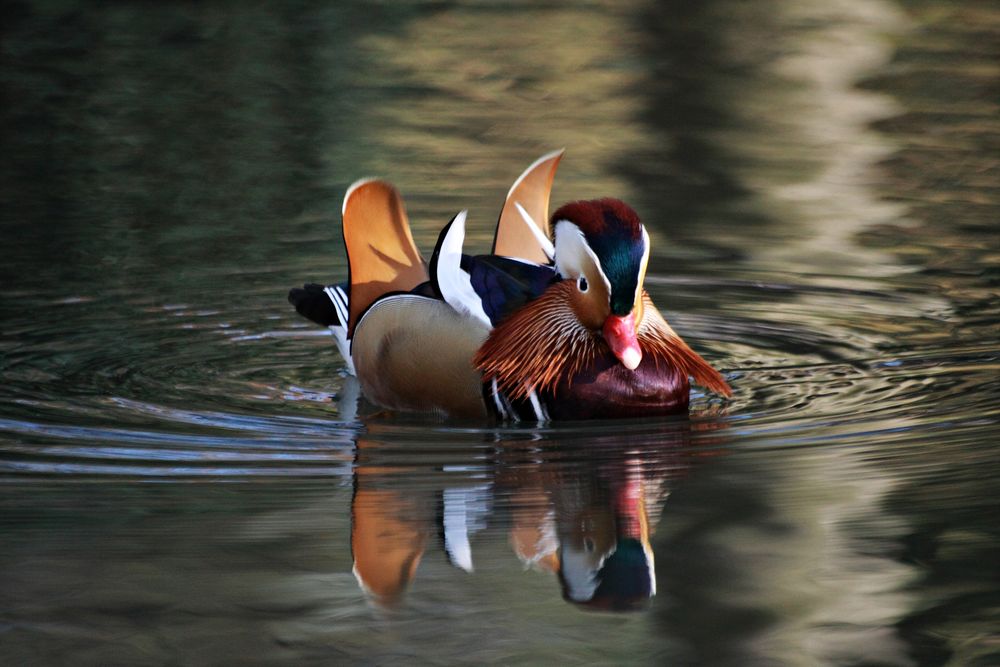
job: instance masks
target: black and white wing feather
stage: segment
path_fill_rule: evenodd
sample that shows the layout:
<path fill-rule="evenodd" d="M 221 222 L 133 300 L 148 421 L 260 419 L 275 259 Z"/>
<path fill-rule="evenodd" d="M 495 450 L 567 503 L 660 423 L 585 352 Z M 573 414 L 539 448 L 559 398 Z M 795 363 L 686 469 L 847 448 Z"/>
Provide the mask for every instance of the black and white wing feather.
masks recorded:
<path fill-rule="evenodd" d="M 347 336 L 347 324 L 349 317 L 347 283 L 326 286 L 311 283 L 299 288 L 294 288 L 289 292 L 288 299 L 299 314 L 316 323 L 328 327 L 333 335 L 349 372 L 354 376 L 355 372 L 353 360 L 350 353 L 350 342 Z"/>

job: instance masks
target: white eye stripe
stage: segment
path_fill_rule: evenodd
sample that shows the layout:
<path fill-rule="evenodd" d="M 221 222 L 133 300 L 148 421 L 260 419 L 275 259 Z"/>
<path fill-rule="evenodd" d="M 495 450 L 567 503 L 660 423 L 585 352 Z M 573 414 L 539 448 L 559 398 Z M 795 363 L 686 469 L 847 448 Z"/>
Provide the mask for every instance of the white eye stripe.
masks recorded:
<path fill-rule="evenodd" d="M 588 263 L 594 267 L 604 283 L 609 296 L 611 292 L 611 285 L 601 266 L 601 262 L 587 242 L 583 233 L 575 223 L 565 219 L 557 221 L 554 228 L 555 232 L 555 263 L 558 274 L 565 279 L 575 279 L 585 275 L 585 268 Z"/>

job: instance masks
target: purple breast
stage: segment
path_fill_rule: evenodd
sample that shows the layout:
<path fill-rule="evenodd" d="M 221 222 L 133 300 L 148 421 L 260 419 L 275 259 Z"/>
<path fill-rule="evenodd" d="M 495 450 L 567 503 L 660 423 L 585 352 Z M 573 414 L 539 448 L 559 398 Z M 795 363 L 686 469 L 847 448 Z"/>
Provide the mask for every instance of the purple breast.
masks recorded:
<path fill-rule="evenodd" d="M 596 358 L 592 365 L 575 375 L 570 382 L 561 381 L 552 392 L 546 392 L 543 398 L 551 418 L 561 420 L 653 417 L 687 412 L 690 389 L 687 376 L 662 362 L 658 365 L 648 354 L 634 371 L 628 370 L 609 352 Z"/>

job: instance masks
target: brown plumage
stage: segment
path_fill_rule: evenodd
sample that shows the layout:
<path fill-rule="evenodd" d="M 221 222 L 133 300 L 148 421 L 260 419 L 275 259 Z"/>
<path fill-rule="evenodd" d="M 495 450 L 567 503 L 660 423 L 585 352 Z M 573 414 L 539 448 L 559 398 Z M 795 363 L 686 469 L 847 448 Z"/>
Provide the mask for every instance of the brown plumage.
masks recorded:
<path fill-rule="evenodd" d="M 524 259 L 543 264 L 548 262 L 550 258 L 546 254 L 521 218 L 521 214 L 517 211 L 516 204 L 521 206 L 532 218 L 543 236 L 550 237 L 548 209 L 551 188 L 563 151 L 559 150 L 543 156 L 525 170 L 509 191 L 498 221 L 493 248 L 493 254 Z"/>
<path fill-rule="evenodd" d="M 473 358 L 473 363 L 485 378 L 496 377 L 499 388 L 513 398 L 525 398 L 532 389 L 543 391 L 554 387 L 561 378 L 574 375 L 593 359 L 598 350 L 597 338 L 579 324 L 569 302 L 573 281 L 564 280 L 547 289 L 541 296 L 518 310 L 494 329 Z"/>
<path fill-rule="evenodd" d="M 486 378 L 496 377 L 499 389 L 515 399 L 524 398 L 533 390 L 540 392 L 555 392 L 558 386 L 572 386 L 573 380 L 599 358 L 611 354 L 608 346 L 598 334 L 581 325 L 570 304 L 575 282 L 564 280 L 552 286 L 538 298 L 520 309 L 496 327 L 476 353 L 473 362 Z M 684 342 L 670 327 L 657 311 L 648 295 L 643 291 L 643 315 L 636 333 L 645 358 L 649 357 L 656 369 L 676 369 L 678 376 L 693 376 L 696 382 L 717 393 L 730 396 L 732 391 L 722 376 Z"/>
<path fill-rule="evenodd" d="M 368 180 L 355 183 L 348 191 L 343 208 L 343 234 L 350 267 L 350 289 L 348 333 L 351 337 L 362 313 L 387 292 L 408 291 L 429 278 L 425 264 L 414 242 L 402 197 L 396 188 L 387 182 L 379 180 Z"/>

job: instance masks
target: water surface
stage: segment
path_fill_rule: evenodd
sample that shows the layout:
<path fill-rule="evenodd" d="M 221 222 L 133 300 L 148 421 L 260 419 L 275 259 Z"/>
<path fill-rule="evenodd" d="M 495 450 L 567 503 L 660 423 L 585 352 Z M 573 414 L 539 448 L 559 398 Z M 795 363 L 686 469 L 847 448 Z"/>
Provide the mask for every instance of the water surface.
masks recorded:
<path fill-rule="evenodd" d="M 998 205 L 1000 14 L 989 2 L 770 2 L 493 4 L 481 3 L 287 4 L 283 9 L 178 4 L 14 3 L 1 29 L 0 227 L 5 251 L 0 270 L 0 656 L 5 664 L 342 664 L 436 663 L 984 665 L 1000 663 L 1000 463 L 1000 329 Z M 619 196 L 637 208 L 654 240 L 647 287 L 677 331 L 726 374 L 736 393 L 729 402 L 695 391 L 690 419 L 498 428 L 384 414 L 358 399 L 329 336 L 297 317 L 284 300 L 288 286 L 344 276 L 338 212 L 344 188 L 362 175 L 390 177 L 405 193 L 418 244 L 429 251 L 441 226 L 462 207 L 470 210 L 468 249 L 484 251 L 508 185 L 535 156 L 566 146 L 552 201 Z"/>

